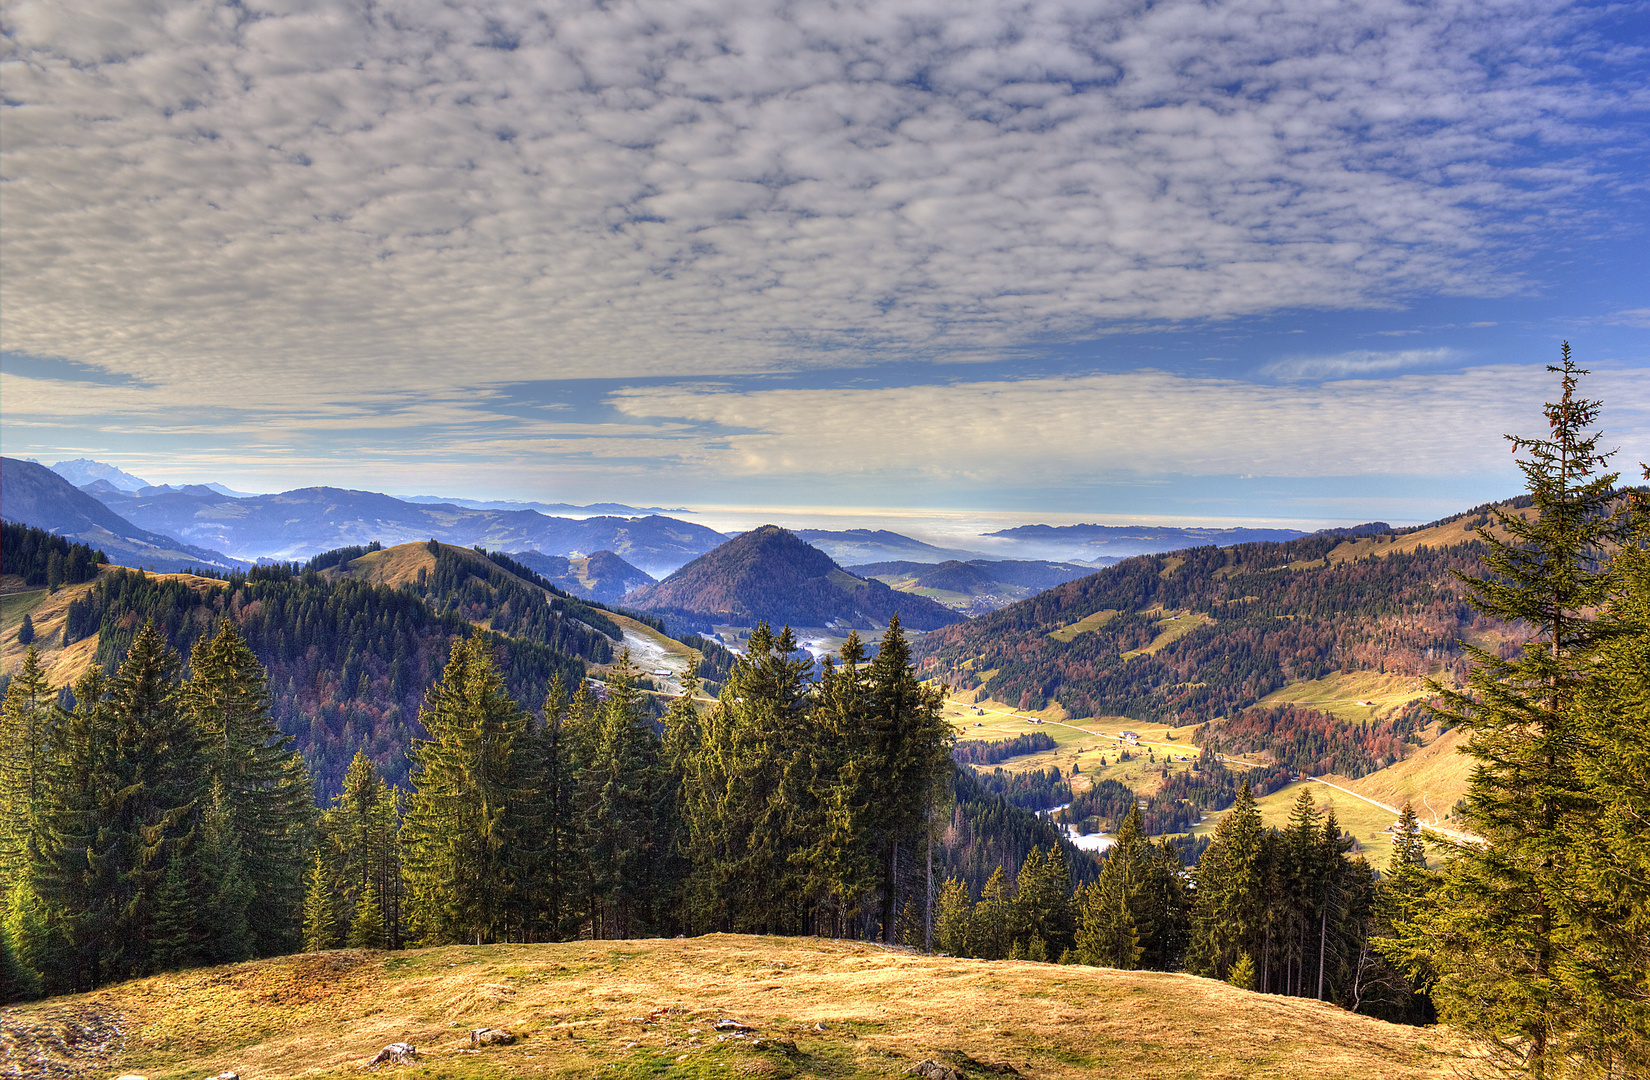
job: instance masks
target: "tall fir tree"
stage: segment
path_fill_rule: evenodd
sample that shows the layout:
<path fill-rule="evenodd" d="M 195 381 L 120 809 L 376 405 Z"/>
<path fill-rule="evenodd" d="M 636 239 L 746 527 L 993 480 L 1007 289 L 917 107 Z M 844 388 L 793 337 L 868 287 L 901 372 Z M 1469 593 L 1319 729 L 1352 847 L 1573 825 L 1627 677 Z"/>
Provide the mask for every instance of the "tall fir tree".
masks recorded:
<path fill-rule="evenodd" d="M 95 667 L 74 682 L 72 710 L 56 725 L 53 735 L 54 768 L 29 861 L 30 883 L 51 916 L 50 932 L 42 922 L 37 929 L 46 935 L 33 944 L 52 953 L 45 985 L 49 991 L 86 990 L 132 972 L 120 961 L 124 944 L 116 939 L 123 912 L 118 908 L 123 868 L 120 855 L 128 843 L 122 831 L 121 809 L 127 795 L 116 774 L 119 752 L 117 719 L 108 696 L 109 680 Z"/>
<path fill-rule="evenodd" d="M 404 825 L 409 915 L 419 939 L 426 944 L 495 941 L 508 934 L 516 891 L 522 887 L 513 848 L 520 837 L 522 802 L 530 801 L 512 753 L 527 729 L 527 716 L 508 695 L 484 637 L 479 635 L 455 643 L 441 681 L 430 689 L 420 718 L 430 738 L 415 741 L 411 749 L 413 790 Z"/>
<path fill-rule="evenodd" d="M 336 907 L 334 884 L 323 854 L 318 850 L 307 874 L 302 935 L 302 943 L 304 952 L 318 952 L 334 948 L 338 943 Z"/>
<path fill-rule="evenodd" d="M 13 887 L 27 878 L 29 853 L 52 768 L 50 731 L 53 696 L 36 648 L 31 645 L 7 688 L 3 705 L 0 709 L 0 910 Z"/>
<path fill-rule="evenodd" d="M 230 832 L 220 839 L 220 861 L 235 860 L 241 869 L 256 868 L 229 896 L 245 893 L 245 917 L 254 954 L 271 955 L 292 951 L 299 943 L 303 893 L 302 883 L 313 813 L 310 780 L 289 736 L 280 733 L 271 715 L 265 670 L 230 620 L 224 619 L 215 635 L 201 641 L 191 655 L 191 675 L 185 687 L 186 704 L 205 741 L 222 820 Z"/>
<path fill-rule="evenodd" d="M 1549 368 L 1560 376 L 1561 397 L 1546 406 L 1547 438 L 1509 437 L 1532 498 L 1532 514 L 1496 510 L 1494 530 L 1483 530 L 1485 577 L 1464 579 L 1475 607 L 1488 617 L 1529 628 L 1533 637 L 1511 657 L 1467 645 L 1473 665 L 1464 689 L 1428 684 L 1442 700 L 1441 718 L 1467 731 L 1465 751 L 1476 760 L 1464 806 L 1464 824 L 1484 842 L 1454 844 L 1432 907 L 1419 916 L 1434 944 L 1429 957 L 1441 1017 L 1475 1038 L 1497 1069 L 1539 1078 L 1571 1075 L 1571 1062 L 1589 1060 L 1588 995 L 1573 962 L 1584 950 L 1570 899 L 1586 892 L 1578 851 L 1582 834 L 1598 814 L 1597 802 L 1580 774 L 1587 731 L 1575 705 L 1597 662 L 1602 636 L 1594 612 L 1610 599 L 1609 549 L 1621 534 L 1614 474 L 1603 472 L 1607 459 L 1592 428 L 1601 405 L 1576 394 L 1582 375 L 1565 342 L 1560 364 Z"/>
<path fill-rule="evenodd" d="M 1576 769 L 1597 810 L 1581 834 L 1577 856 L 1582 887 L 1566 911 L 1578 927 L 1572 979 L 1583 1004 L 1575 1039 L 1600 1075 L 1624 1077 L 1650 1073 L 1650 497 L 1635 492 L 1629 502 L 1628 529 L 1609 566 L 1609 594 L 1600 618 L 1601 646 L 1575 702 L 1576 722 L 1586 743 Z"/>
<path fill-rule="evenodd" d="M 932 811 L 938 787 L 949 779 L 951 768 L 949 753 L 956 733 L 943 716 L 943 688 L 920 683 L 913 670 L 909 648 L 897 615 L 891 617 L 868 671 L 866 741 L 851 748 L 843 777 L 865 801 L 866 832 L 879 859 L 883 941 L 893 943 L 900 898 L 900 862 L 902 846 L 909 860 L 915 844 L 929 841 L 935 822 Z"/>
<path fill-rule="evenodd" d="M 1194 974 L 1224 980 L 1243 955 L 1252 958 L 1261 950 L 1256 946 L 1262 932 L 1266 893 L 1264 884 L 1265 834 L 1247 781 L 1240 786 L 1233 808 L 1217 824 L 1209 847 L 1198 863 L 1186 969 Z"/>
<path fill-rule="evenodd" d="M 589 850 L 594 905 L 590 913 L 592 936 L 600 938 L 642 936 L 652 931 L 656 918 L 650 886 L 657 885 L 657 828 L 662 807 L 659 741 L 642 708 L 639 694 L 633 685 L 636 675 L 626 650 L 607 677 L 608 697 L 602 709 L 594 752 L 588 766 L 587 779 L 591 788 Z"/>

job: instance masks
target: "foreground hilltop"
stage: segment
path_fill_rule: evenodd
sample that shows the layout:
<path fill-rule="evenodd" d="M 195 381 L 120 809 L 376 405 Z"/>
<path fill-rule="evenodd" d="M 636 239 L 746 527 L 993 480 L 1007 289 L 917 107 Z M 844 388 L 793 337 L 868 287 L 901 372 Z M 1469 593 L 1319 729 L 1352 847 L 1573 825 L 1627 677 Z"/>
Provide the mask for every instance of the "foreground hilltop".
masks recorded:
<path fill-rule="evenodd" d="M 1461 1060 L 1447 1031 L 1390 1025 L 1313 1001 L 1256 994 L 1186 975 L 933 957 L 854 942 L 711 935 L 702 938 L 443 948 L 397 953 L 346 951 L 305 955 L 159 976 L 1 1012 L 0 1073 L 51 1076 L 109 1075 L 118 1069 L 161 1080 L 235 1071 L 248 1080 L 305 1076 L 346 1077 L 390 1042 L 411 1042 L 428 1074 L 451 1078 L 580 1076 L 786 1077 L 895 1076 L 929 1059 L 967 1076 L 1275 1078 L 1385 1080 L 1449 1076 Z M 518 1041 L 469 1054 L 470 1029 L 508 1029 Z M 715 1023 L 729 1018 L 751 1030 L 717 1033 Z"/>

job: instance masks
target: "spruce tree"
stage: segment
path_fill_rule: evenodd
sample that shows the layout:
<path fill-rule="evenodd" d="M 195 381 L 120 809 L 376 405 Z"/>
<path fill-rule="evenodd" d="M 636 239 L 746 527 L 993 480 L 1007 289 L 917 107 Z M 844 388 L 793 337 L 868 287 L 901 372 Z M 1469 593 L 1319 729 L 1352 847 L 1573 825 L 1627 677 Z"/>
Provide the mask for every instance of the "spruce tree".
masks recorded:
<path fill-rule="evenodd" d="M 1244 953 L 1254 958 L 1261 931 L 1266 894 L 1263 877 L 1265 840 L 1260 817 L 1247 781 L 1240 786 L 1235 804 L 1216 826 L 1211 843 L 1198 863 L 1187 966 L 1190 973 L 1225 980 Z"/>
<path fill-rule="evenodd" d="M 528 717 L 508 695 L 485 640 L 479 636 L 456 642 L 442 680 L 430 689 L 419 717 L 430 738 L 414 741 L 411 749 L 413 789 L 404 825 L 406 868 L 410 920 L 424 944 L 495 941 L 508 931 L 515 893 L 521 886 L 511 850 L 521 834 L 520 803 L 530 798 L 512 756 L 517 740 L 525 735 Z"/>
<path fill-rule="evenodd" d="M 36 637 L 31 615 L 25 612 L 17 632 L 16 640 L 19 645 L 29 645 L 33 643 Z"/>
<path fill-rule="evenodd" d="M 337 943 L 334 887 L 324 858 L 319 850 L 307 875 L 302 934 L 303 950 L 308 953 L 333 949 Z"/>
<path fill-rule="evenodd" d="M 1574 704 L 1586 750 L 1578 756 L 1577 771 L 1597 810 L 1581 833 L 1577 856 L 1582 887 L 1567 910 L 1578 930 L 1569 972 L 1582 1006 L 1573 1041 L 1601 1074 L 1620 1076 L 1650 1074 L 1650 826 L 1650 669 L 1650 499 L 1636 493 L 1631 500 L 1627 534 L 1609 565 L 1609 596 L 1600 617 L 1601 646 Z"/>
<path fill-rule="evenodd" d="M 819 854 L 803 852 L 816 838 L 806 826 L 813 794 L 805 780 L 813 768 L 807 747 L 813 738 L 807 674 L 812 662 L 796 658 L 797 641 L 788 627 L 775 636 L 765 623 L 758 625 L 723 688 L 716 706 L 699 721 L 699 744 L 691 759 L 692 784 L 686 790 L 687 826 L 700 926 L 745 932 L 797 930 L 798 904 L 808 902 L 809 865 Z M 844 830 L 857 838 L 851 822 Z"/>
<path fill-rule="evenodd" d="M 1027 958 L 1057 959 L 1075 944 L 1076 918 L 1072 903 L 1072 886 L 1069 869 L 1063 852 L 1056 846 L 1045 856 L 1039 847 L 1033 847 L 1023 864 L 1017 880 L 1016 903 L 1018 910 L 1017 923 L 1024 936 Z"/>
<path fill-rule="evenodd" d="M 1593 612 L 1609 600 L 1608 547 L 1621 536 L 1614 482 L 1593 426 L 1601 404 L 1576 395 L 1582 370 L 1575 365 L 1566 342 L 1559 366 L 1561 399 L 1546 406 L 1548 438 L 1509 437 L 1533 501 L 1533 515 L 1494 510 L 1497 532 L 1483 530 L 1485 577 L 1464 579 L 1474 606 L 1487 617 L 1528 628 L 1533 637 L 1510 657 L 1468 644 L 1473 665 L 1463 690 L 1428 684 L 1442 698 L 1441 717 L 1468 733 L 1464 751 L 1476 759 L 1464 810 L 1465 824 L 1483 843 L 1453 843 L 1434 907 L 1419 916 L 1434 944 L 1428 959 L 1437 976 L 1434 993 L 1442 1018 L 1474 1037 L 1492 1062 L 1510 1072 L 1543 1078 L 1569 1075 L 1569 1061 L 1588 1059 L 1587 998 L 1572 967 L 1578 924 L 1569 899 L 1586 892 L 1579 853 L 1582 834 L 1598 816 L 1597 801 L 1580 774 L 1587 730 L 1575 704 L 1595 667 L 1602 638 Z"/>
<path fill-rule="evenodd" d="M 109 702 L 114 715 L 116 751 L 112 765 L 118 800 L 117 848 L 108 854 L 114 865 L 116 976 L 152 971 L 156 962 L 172 965 L 200 962 L 200 915 L 196 898 L 214 895 L 218 883 L 197 878 L 196 849 L 210 776 L 206 750 L 200 731 L 184 707 L 179 673 L 181 661 L 152 622 L 142 626 L 110 686 Z M 163 945 L 152 955 L 149 945 L 159 934 Z"/>
<path fill-rule="evenodd" d="M 54 767 L 29 862 L 32 887 L 53 917 L 53 931 L 32 946 L 52 952 L 47 989 L 52 992 L 89 989 L 134 972 L 127 959 L 130 942 L 123 940 L 123 897 L 128 896 L 126 855 L 131 847 L 123 812 L 130 792 L 119 779 L 120 748 L 117 717 L 108 698 L 109 680 L 95 667 L 74 682 L 74 709 L 57 724 L 53 734 Z"/>
<path fill-rule="evenodd" d="M 972 906 L 966 885 L 955 877 L 946 881 L 940 891 L 935 922 L 935 944 L 940 953 L 954 956 L 970 956 L 969 927 Z"/>
<path fill-rule="evenodd" d="M 378 890 L 376 884 L 370 883 L 362 892 L 352 917 L 345 945 L 351 948 L 382 949 L 387 946 L 384 913 L 378 899 Z"/>
<path fill-rule="evenodd" d="M 1015 916 L 1012 891 L 1002 867 L 998 866 L 987 881 L 973 910 L 969 928 L 970 953 L 977 957 L 990 960 L 1006 959 L 1012 955 L 1015 939 Z"/>
<path fill-rule="evenodd" d="M 866 824 L 872 851 L 878 854 L 884 942 L 893 944 L 899 893 L 901 850 L 928 840 L 935 821 L 931 811 L 937 796 L 936 788 L 949 778 L 951 767 L 949 752 L 956 733 L 943 716 L 943 688 L 923 685 L 916 677 L 897 614 L 891 618 L 868 672 L 866 742 L 852 748 L 843 775 L 868 808 Z"/>
<path fill-rule="evenodd" d="M 1138 806 L 1133 806 L 1125 818 L 1108 853 L 1099 877 L 1082 892 L 1079 910 L 1080 925 L 1076 935 L 1076 953 L 1080 963 L 1135 971 L 1156 929 L 1150 919 L 1151 898 L 1150 881 L 1151 848 L 1141 832 L 1141 818 Z"/>
<path fill-rule="evenodd" d="M 595 750 L 589 766 L 589 778 L 594 790 L 589 852 L 597 909 L 591 913 L 594 937 L 639 937 L 651 928 L 654 918 L 648 886 L 658 880 L 653 868 L 657 856 L 656 831 L 661 803 L 658 740 L 641 709 L 639 695 L 632 685 L 635 675 L 626 650 L 608 677 L 608 699 L 603 708 Z"/>
<path fill-rule="evenodd" d="M 242 868 L 255 867 L 239 887 L 245 894 L 245 914 L 254 953 L 265 956 L 291 951 L 299 941 L 306 845 L 313 814 L 310 781 L 290 737 L 281 734 L 271 715 L 265 670 L 230 620 L 224 619 L 215 635 L 202 640 L 191 656 L 191 676 L 184 689 L 187 706 L 206 743 L 212 781 L 218 788 L 222 816 L 230 830 L 220 845 Z"/>
<path fill-rule="evenodd" d="M 52 765 L 50 740 L 53 697 L 36 648 L 29 646 L 22 664 L 10 681 L 0 713 L 0 906 L 12 887 L 27 878 L 29 853 Z"/>

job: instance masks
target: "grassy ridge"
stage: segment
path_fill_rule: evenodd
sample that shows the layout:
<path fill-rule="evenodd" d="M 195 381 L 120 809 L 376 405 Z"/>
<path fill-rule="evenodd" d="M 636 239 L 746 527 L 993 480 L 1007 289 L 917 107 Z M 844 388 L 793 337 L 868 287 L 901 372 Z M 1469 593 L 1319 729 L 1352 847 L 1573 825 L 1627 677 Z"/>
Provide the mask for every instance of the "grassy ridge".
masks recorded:
<path fill-rule="evenodd" d="M 401 953 L 334 952 L 177 973 L 3 1012 L 0 1021 L 20 1046 L 59 1045 L 60 1075 L 112 1075 L 120 1069 L 158 1080 L 188 1080 L 232 1069 L 248 1080 L 350 1076 L 385 1043 L 406 1040 L 419 1047 L 420 1062 L 393 1075 L 450 1079 L 514 1077 L 828 1077 L 900 1075 L 925 1058 L 948 1062 L 966 1075 L 988 1076 L 978 1063 L 1008 1062 L 1023 1075 L 1049 1079 L 1121 1075 L 1146 1080 L 1249 1077 L 1384 1080 L 1448 1076 L 1459 1059 L 1450 1033 L 1389 1025 L 1316 1002 L 1255 994 L 1185 975 L 931 957 L 851 942 L 712 935 L 693 939 L 442 948 Z M 523 1037 L 513 1045 L 467 1054 L 469 1028 L 504 1027 Z M 718 1037 L 714 1022 L 732 1017 L 755 1029 L 746 1037 Z"/>

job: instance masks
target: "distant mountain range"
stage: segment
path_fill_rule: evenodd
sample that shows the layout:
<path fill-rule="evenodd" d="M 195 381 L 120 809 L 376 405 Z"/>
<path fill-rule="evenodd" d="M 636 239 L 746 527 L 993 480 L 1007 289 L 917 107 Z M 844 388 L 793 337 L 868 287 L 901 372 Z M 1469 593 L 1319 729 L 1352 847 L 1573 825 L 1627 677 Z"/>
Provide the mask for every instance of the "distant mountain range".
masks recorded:
<path fill-rule="evenodd" d="M 326 550 L 378 541 L 386 545 L 432 539 L 460 546 L 480 545 L 492 550 L 545 552 L 569 556 L 610 550 L 654 576 L 665 574 L 726 540 L 723 535 L 701 525 L 662 516 L 635 517 L 599 516 L 581 519 L 551 517 L 534 510 L 473 509 L 449 503 L 415 504 L 377 493 L 325 487 L 303 488 L 277 494 L 237 498 L 219 494 L 202 484 L 148 494 L 113 490 L 107 485 L 92 485 L 87 492 L 139 527 L 224 551 L 240 559 L 305 559 Z"/>
<path fill-rule="evenodd" d="M 841 530 L 799 529 L 794 531 L 795 536 L 824 552 L 842 565 L 899 560 L 930 564 L 935 564 L 951 560 L 990 559 L 991 555 L 977 551 L 940 547 L 887 530 L 855 529 Z"/>
<path fill-rule="evenodd" d="M 852 574 L 878 580 L 897 590 L 927 596 L 955 610 L 972 616 L 989 612 L 1042 591 L 1095 572 L 1095 567 L 1082 564 L 1036 561 L 974 559 L 967 561 L 952 560 L 936 564 L 912 561 L 893 561 L 849 566 L 845 568 Z"/>
<path fill-rule="evenodd" d="M 37 463 L 7 457 L 0 459 L 0 517 L 47 530 L 102 550 L 114 563 L 172 573 L 188 567 L 209 567 L 219 569 L 245 569 L 247 562 L 137 526 L 88 493 L 82 491 L 54 471 Z"/>
<path fill-rule="evenodd" d="M 685 512 L 679 509 L 656 507 L 637 507 L 622 503 L 604 502 L 581 505 L 558 502 L 554 503 L 516 500 L 483 500 L 425 495 L 407 497 L 406 502 L 417 504 L 448 504 L 474 509 L 517 510 L 534 510 L 550 516 L 607 515 L 640 516 L 651 514 L 667 514 Z"/>
<path fill-rule="evenodd" d="M 1114 560 L 1142 554 L 1155 554 L 1197 546 L 1228 546 L 1259 541 L 1288 541 L 1308 534 L 1300 530 L 1278 529 L 1175 527 L 1149 525 L 1133 526 L 1107 526 L 1096 524 L 1057 526 L 1034 524 L 996 531 L 985 535 L 1013 542 L 1015 551 L 1020 557 L 1072 561 Z"/>
<path fill-rule="evenodd" d="M 536 572 L 558 587 L 578 596 L 607 603 L 618 600 L 629 592 L 654 583 L 656 579 L 610 551 L 598 551 L 586 557 L 570 557 L 546 554 L 538 551 L 504 553 L 510 558 Z"/>
<path fill-rule="evenodd" d="M 770 525 L 743 534 L 691 562 L 657 584 L 641 588 L 624 597 L 624 606 L 659 613 L 692 628 L 708 628 L 714 625 L 750 626 L 761 620 L 794 627 L 878 629 L 886 625 L 891 615 L 898 613 L 903 624 L 915 630 L 930 630 L 962 620 L 962 616 L 926 597 L 896 591 L 881 582 L 858 577 L 842 569 L 829 555 L 782 528 Z"/>

